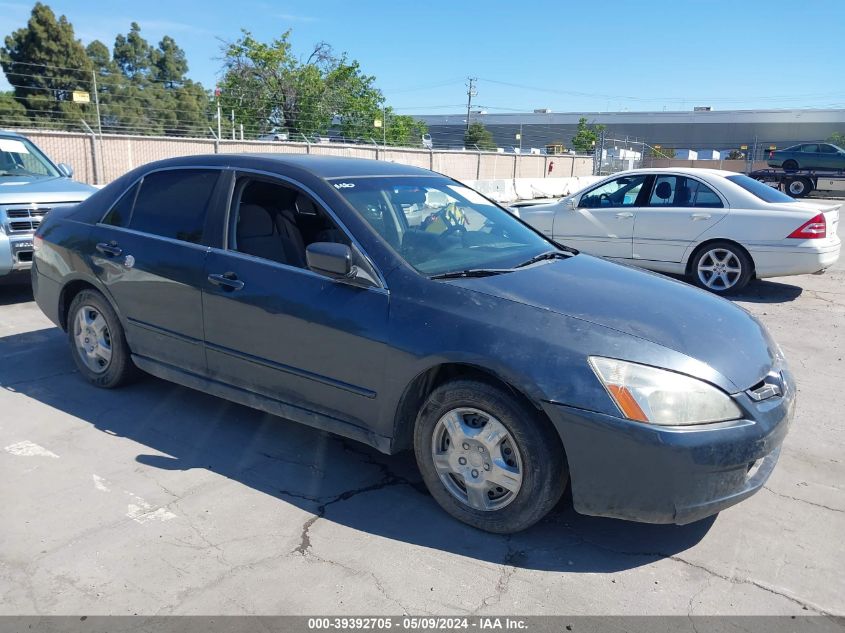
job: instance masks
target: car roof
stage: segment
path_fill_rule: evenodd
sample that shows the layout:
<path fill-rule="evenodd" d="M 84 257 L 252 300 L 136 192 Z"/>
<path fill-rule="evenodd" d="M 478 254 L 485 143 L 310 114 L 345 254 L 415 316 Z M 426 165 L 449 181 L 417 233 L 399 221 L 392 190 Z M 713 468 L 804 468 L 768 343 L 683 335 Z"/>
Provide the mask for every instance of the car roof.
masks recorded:
<path fill-rule="evenodd" d="M 319 178 L 326 179 L 372 176 L 433 176 L 438 175 L 431 171 L 413 166 L 379 160 L 335 156 L 280 153 L 233 153 L 229 154 L 212 154 L 187 156 L 163 160 L 144 166 L 148 169 L 182 166 L 217 166 L 272 169 L 276 167 L 288 167 L 305 171 Z"/>
<path fill-rule="evenodd" d="M 707 168 L 677 167 L 662 167 L 660 168 L 641 168 L 623 171 L 612 174 L 612 176 L 619 176 L 639 174 L 656 174 L 667 173 L 693 176 L 710 175 L 726 177 L 731 176 L 744 175 L 739 172 Z"/>
<path fill-rule="evenodd" d="M 12 131 L 4 130 L 0 129 L 0 136 L 6 137 L 17 138 L 25 138 L 24 136 L 18 133 Z"/>

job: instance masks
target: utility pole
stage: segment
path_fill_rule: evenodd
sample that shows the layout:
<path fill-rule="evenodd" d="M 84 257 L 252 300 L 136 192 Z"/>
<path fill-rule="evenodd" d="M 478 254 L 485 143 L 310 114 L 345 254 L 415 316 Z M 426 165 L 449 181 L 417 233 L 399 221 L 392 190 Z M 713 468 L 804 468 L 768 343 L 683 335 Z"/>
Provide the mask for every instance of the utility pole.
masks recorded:
<path fill-rule="evenodd" d="M 387 114 L 386 110 L 387 106 L 385 105 L 383 108 L 383 118 L 382 122 L 383 138 L 383 146 L 386 147 L 386 138 L 387 118 Z"/>
<path fill-rule="evenodd" d="M 468 77 L 467 91 L 467 95 L 468 99 L 467 104 L 466 131 L 469 131 L 471 112 L 471 108 L 472 98 L 477 95 L 477 91 L 475 88 L 475 83 L 478 79 L 473 77 Z"/>
<path fill-rule="evenodd" d="M 102 131 L 100 109 L 98 94 L 97 82 L 96 75 L 96 70 L 92 70 L 93 88 L 97 119 L 98 131 L 99 136 L 102 141 Z"/>
<path fill-rule="evenodd" d="M 235 121 L 235 112 L 233 108 L 231 111 L 231 118 L 232 136 L 232 140 L 236 140 Z"/>

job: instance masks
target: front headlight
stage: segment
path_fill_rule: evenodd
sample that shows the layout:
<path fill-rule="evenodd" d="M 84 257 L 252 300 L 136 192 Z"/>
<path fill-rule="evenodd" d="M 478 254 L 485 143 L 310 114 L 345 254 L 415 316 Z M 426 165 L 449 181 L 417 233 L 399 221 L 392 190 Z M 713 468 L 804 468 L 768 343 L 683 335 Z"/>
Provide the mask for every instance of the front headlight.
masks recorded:
<path fill-rule="evenodd" d="M 742 417 L 742 412 L 736 404 L 726 393 L 700 380 L 670 371 L 630 362 L 600 357 L 590 357 L 588 362 L 623 415 L 630 420 L 659 425 L 692 425 L 733 420 Z"/>

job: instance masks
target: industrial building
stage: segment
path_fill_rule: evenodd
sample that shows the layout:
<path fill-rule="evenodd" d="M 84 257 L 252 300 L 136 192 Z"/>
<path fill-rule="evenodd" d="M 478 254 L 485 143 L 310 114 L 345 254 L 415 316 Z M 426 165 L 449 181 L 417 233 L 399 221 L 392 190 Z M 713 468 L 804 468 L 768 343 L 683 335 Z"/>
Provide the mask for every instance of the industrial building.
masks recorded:
<path fill-rule="evenodd" d="M 772 147 L 782 148 L 802 141 L 825 140 L 835 133 L 845 134 L 845 109 L 726 110 L 722 111 L 701 107 L 691 111 L 629 112 L 582 112 L 558 113 L 543 109 L 528 113 L 492 113 L 476 110 L 470 114 L 472 122 L 480 122 L 492 133 L 497 146 L 510 150 L 514 147 L 523 151 L 553 145 L 569 148 L 580 118 L 585 117 L 589 123 L 605 125 L 608 138 L 642 142 L 676 150 L 691 150 L 713 158 L 713 152 L 725 152 L 747 146 L 749 152 L 756 145 L 760 155 Z M 435 148 L 462 147 L 467 116 L 465 112 L 457 114 L 415 116 L 427 123 Z"/>

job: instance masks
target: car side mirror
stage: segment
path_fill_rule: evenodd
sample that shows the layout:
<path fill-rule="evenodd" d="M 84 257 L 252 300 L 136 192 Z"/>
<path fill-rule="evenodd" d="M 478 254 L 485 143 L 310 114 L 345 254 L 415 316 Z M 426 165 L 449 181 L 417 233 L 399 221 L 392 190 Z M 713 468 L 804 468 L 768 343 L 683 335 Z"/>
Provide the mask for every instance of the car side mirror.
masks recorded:
<path fill-rule="evenodd" d="M 63 176 L 68 178 L 72 178 L 73 174 L 73 168 L 69 164 L 65 163 L 59 163 L 57 166 L 60 172 Z"/>
<path fill-rule="evenodd" d="M 570 198 L 566 201 L 565 206 L 565 208 L 571 210 L 575 210 L 576 208 L 576 202 L 575 198 Z"/>
<path fill-rule="evenodd" d="M 363 267 L 355 264 L 355 255 L 351 247 L 345 244 L 330 242 L 316 242 L 307 246 L 306 253 L 306 261 L 308 268 L 314 272 L 355 285 L 365 287 L 370 287 L 379 285 L 373 276 Z"/>
<path fill-rule="evenodd" d="M 315 272 L 335 277 L 348 277 L 352 271 L 352 252 L 350 247 L 344 244 L 329 242 L 316 242 L 309 245 L 306 250 L 306 260 L 308 268 Z"/>

